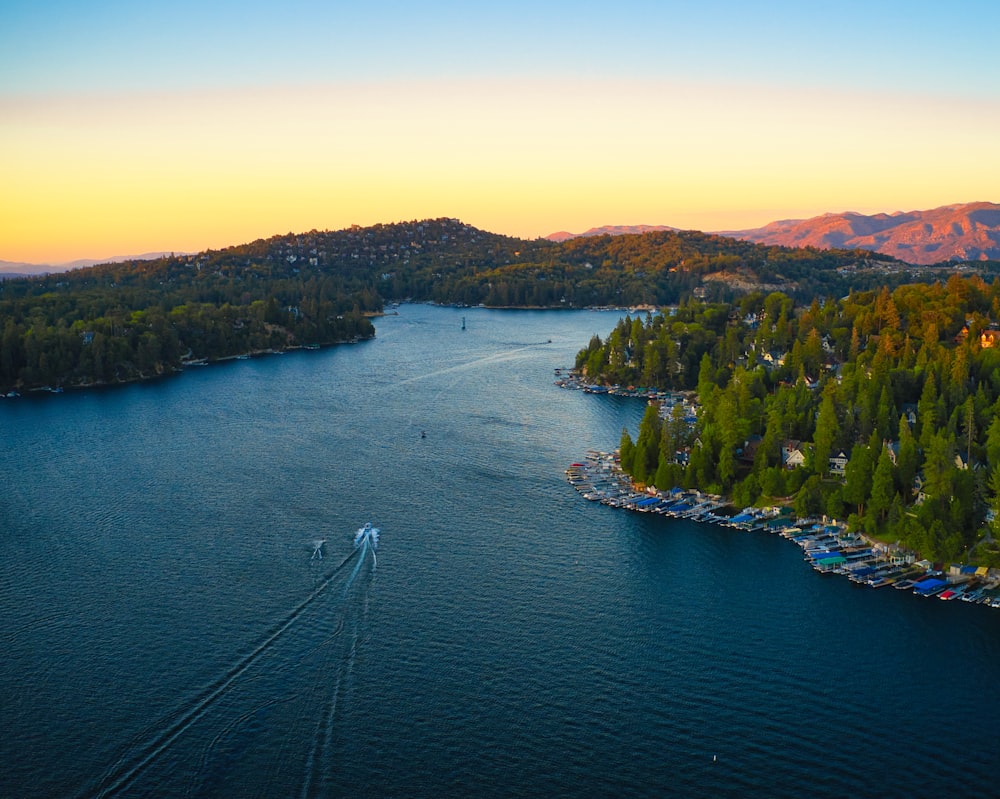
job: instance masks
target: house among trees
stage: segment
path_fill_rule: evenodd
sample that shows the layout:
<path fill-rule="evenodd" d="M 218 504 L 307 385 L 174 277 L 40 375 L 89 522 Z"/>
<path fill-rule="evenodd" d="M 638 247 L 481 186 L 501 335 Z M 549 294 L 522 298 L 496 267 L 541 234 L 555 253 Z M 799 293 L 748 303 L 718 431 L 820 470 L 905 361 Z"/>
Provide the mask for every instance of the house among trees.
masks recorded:
<path fill-rule="evenodd" d="M 1000 282 L 952 276 L 947 282 L 861 292 L 796 311 L 780 294 L 746 296 L 737 303 L 684 304 L 643 324 L 624 318 L 605 342 L 597 337 L 577 356 L 590 380 L 696 391 L 701 406 L 695 424 L 667 431 L 662 420 L 641 425 L 637 444 L 623 430 L 622 467 L 626 450 L 634 450 L 640 484 L 653 475 L 660 490 L 681 484 L 728 496 L 736 507 L 788 500 L 801 518 L 822 514 L 847 519 L 848 529 L 904 546 L 943 563 L 966 557 L 990 565 L 1000 562 L 1000 328 L 991 347 L 981 347 L 987 312 L 1000 318 Z M 680 442 L 698 441 L 683 472 L 671 457 Z M 964 344 L 952 343 L 964 320 L 968 320 Z M 747 353 L 765 365 L 743 366 L 740 354 Z M 825 334 L 835 349 L 832 359 L 822 346 Z M 775 366 L 776 353 L 787 352 L 783 366 Z M 757 329 L 745 322 L 757 313 Z"/>
<path fill-rule="evenodd" d="M 762 435 L 752 435 L 745 441 L 743 447 L 738 451 L 738 456 L 743 462 L 752 464 L 763 441 Z"/>
<path fill-rule="evenodd" d="M 795 440 L 785 440 L 782 445 L 782 463 L 785 468 L 791 470 L 803 466 L 806 460 L 802 442 Z"/>
<path fill-rule="evenodd" d="M 889 458 L 893 466 L 898 466 L 899 455 L 900 449 L 900 445 L 898 441 L 887 441 L 883 443 L 883 448 L 887 450 Z"/>
<path fill-rule="evenodd" d="M 830 474 L 839 477 L 844 477 L 846 473 L 846 467 L 849 460 L 849 453 L 842 448 L 829 458 L 829 468 Z"/>

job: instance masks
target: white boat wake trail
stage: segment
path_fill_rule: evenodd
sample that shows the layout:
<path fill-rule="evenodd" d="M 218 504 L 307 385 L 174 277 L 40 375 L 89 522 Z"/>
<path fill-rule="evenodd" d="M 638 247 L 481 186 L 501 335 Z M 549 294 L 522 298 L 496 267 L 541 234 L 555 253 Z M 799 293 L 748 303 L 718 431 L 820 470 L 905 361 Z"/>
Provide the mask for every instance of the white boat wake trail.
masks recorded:
<path fill-rule="evenodd" d="M 513 349 L 505 350 L 473 360 L 414 376 L 401 380 L 395 384 L 397 388 L 415 382 L 439 377 L 457 372 L 451 381 L 440 389 L 431 400 L 431 404 L 435 404 L 438 398 L 447 391 L 451 391 L 456 383 L 461 379 L 463 372 L 475 370 L 484 365 L 510 360 L 519 360 L 525 352 L 535 348 L 540 345 L 523 345 Z M 407 422 L 407 427 L 414 427 L 414 421 L 420 409 L 414 409 Z"/>
<path fill-rule="evenodd" d="M 469 361 L 436 370 L 401 380 L 396 383 L 397 387 L 406 385 L 413 382 L 439 377 L 446 374 L 474 369 L 484 364 L 511 359 L 518 355 L 539 345 L 524 345 L 513 349 L 505 350 Z"/>
<path fill-rule="evenodd" d="M 374 560 L 374 546 L 377 541 L 377 529 L 371 527 L 376 535 L 373 543 L 370 532 L 361 544 L 321 579 L 311 592 L 268 632 L 254 648 L 235 662 L 221 675 L 198 693 L 129 744 L 119 759 L 110 766 L 97 783 L 83 792 L 82 797 L 109 797 L 130 793 L 136 782 L 181 738 L 228 694 L 236 682 L 248 672 L 328 589 L 349 565 L 354 567 L 345 584 L 345 598 L 365 562 L 369 550 Z M 367 607 L 367 586 L 363 603 L 344 602 L 345 619 L 341 619 L 335 632 L 317 648 L 336 649 L 329 645 L 337 640 L 346 618 L 353 638 L 357 637 L 359 626 L 357 619 L 361 607 Z M 217 735 L 203 755 L 201 771 L 219 739 L 264 708 L 296 697 L 274 697 L 263 706 L 243 712 Z M 335 713 L 336 691 L 332 701 L 327 717 Z M 347 643 L 348 652 L 356 650 L 357 640 Z"/>
<path fill-rule="evenodd" d="M 347 624 L 350 628 L 349 634 L 339 640 L 337 647 L 332 647 L 322 671 L 330 674 L 330 690 L 324 711 L 317 719 L 312 748 L 308 756 L 300 797 L 304 799 L 331 795 L 334 791 L 336 770 L 335 765 L 336 721 L 338 708 L 351 694 L 357 652 L 367 626 L 369 590 L 377 561 L 375 553 L 380 530 L 367 523 L 355 533 L 355 546 L 359 556 L 356 564 L 344 587 L 345 608 L 349 608 Z M 365 567 L 370 553 L 372 564 L 363 579 L 355 583 L 356 579 Z M 334 658 L 338 661 L 332 668 L 329 661 Z"/>

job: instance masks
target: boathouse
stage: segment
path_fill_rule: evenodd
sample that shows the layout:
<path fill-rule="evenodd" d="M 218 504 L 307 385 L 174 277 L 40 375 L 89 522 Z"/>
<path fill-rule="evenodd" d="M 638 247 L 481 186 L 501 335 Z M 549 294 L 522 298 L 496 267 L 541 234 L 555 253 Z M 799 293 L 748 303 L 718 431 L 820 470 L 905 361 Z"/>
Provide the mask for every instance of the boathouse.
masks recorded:
<path fill-rule="evenodd" d="M 929 578 L 916 584 L 914 588 L 914 593 L 924 596 L 929 596 L 943 589 L 949 583 L 945 580 L 936 578 Z"/>

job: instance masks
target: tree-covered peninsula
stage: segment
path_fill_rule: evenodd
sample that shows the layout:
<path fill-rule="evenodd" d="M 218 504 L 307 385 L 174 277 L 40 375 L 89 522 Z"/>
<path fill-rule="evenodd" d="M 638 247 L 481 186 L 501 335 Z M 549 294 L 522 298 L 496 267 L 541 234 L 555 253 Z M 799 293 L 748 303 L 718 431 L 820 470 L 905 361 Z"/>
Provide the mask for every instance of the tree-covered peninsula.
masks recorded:
<path fill-rule="evenodd" d="M 278 236 L 216 251 L 97 266 L 61 274 L 0 282 L 0 391 L 124 382 L 169 373 L 194 360 L 213 360 L 249 352 L 328 344 L 368 337 L 375 332 L 366 316 L 381 311 L 385 302 L 407 300 L 495 307 L 577 308 L 597 306 L 670 305 L 694 296 L 727 302 L 747 291 L 779 287 L 797 301 L 928 277 L 934 270 L 919 269 L 871 252 L 772 247 L 691 231 L 580 238 L 558 243 L 542 239 L 530 241 L 485 232 L 451 218 Z"/>
<path fill-rule="evenodd" d="M 1000 566 L 1000 550 L 993 540 L 1000 499 L 1000 281 L 952 276 L 948 281 L 863 292 L 798 308 L 784 293 L 751 293 L 731 303 L 686 302 L 667 313 L 623 319 L 605 340 L 595 337 L 576 359 L 588 381 L 698 392 L 697 422 L 686 422 L 678 404 L 672 413 L 650 405 L 635 440 L 624 430 L 620 449 L 622 468 L 638 482 L 666 490 L 679 485 L 730 495 L 736 505 L 788 502 L 800 516 L 822 514 L 848 519 L 850 526 L 886 541 L 899 542 L 935 560 L 963 559 Z"/>
<path fill-rule="evenodd" d="M 380 305 L 345 278 L 295 274 L 288 270 L 269 270 L 256 264 L 236 268 L 207 254 L 95 267 L 59 275 L 0 283 L 0 388 L 6 390 L 116 383 L 163 375 L 179 369 L 185 362 L 215 360 L 247 353 L 335 343 L 369 337 L 374 329 L 363 313 Z"/>

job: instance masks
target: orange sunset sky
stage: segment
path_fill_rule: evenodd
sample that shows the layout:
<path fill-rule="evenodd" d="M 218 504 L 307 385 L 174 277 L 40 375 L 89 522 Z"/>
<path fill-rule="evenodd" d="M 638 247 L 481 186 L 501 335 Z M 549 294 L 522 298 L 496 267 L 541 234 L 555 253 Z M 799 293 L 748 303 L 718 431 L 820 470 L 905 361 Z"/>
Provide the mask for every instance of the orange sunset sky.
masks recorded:
<path fill-rule="evenodd" d="M 738 229 L 831 211 L 890 212 L 997 198 L 1000 181 L 1000 71 L 986 36 L 1000 18 L 993 4 L 958 2 L 945 17 L 900 3 L 882 3 L 877 11 L 853 2 L 805 9 L 795 4 L 710 3 L 696 11 L 678 4 L 628 2 L 619 6 L 514 3 L 502 9 L 476 10 L 450 3 L 378 4 L 350 10 L 307 2 L 231 4 L 34 4 L 13 2 L 0 29 L 0 260 L 46 263 L 157 251 L 199 251 L 283 233 L 449 215 L 496 233 L 531 237 L 607 224 L 662 224 L 706 230 Z"/>

